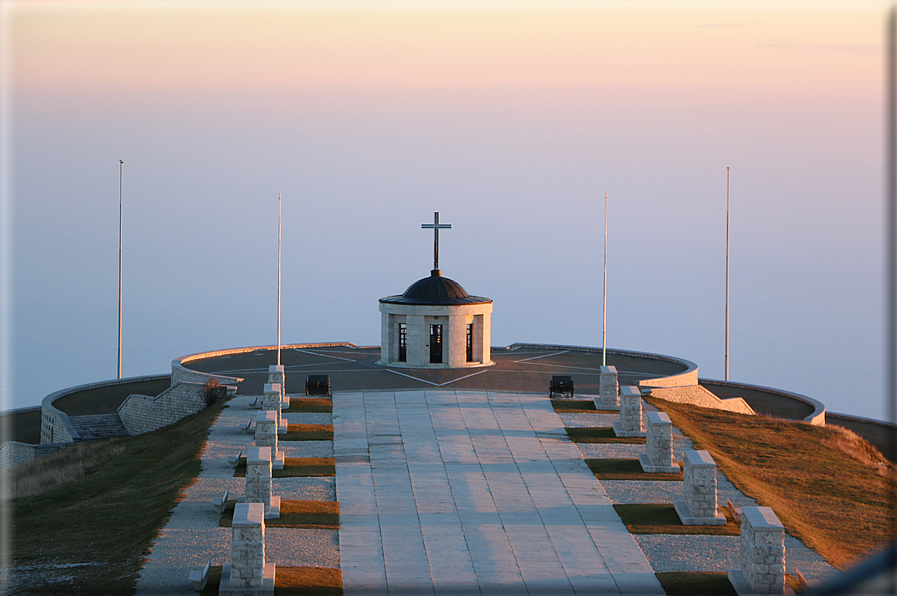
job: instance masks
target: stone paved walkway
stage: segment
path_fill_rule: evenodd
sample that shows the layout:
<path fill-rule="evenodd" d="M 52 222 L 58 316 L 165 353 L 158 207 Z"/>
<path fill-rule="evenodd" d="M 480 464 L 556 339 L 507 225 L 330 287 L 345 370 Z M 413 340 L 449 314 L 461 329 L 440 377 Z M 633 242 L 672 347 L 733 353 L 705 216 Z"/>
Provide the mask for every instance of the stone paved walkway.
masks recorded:
<path fill-rule="evenodd" d="M 615 512 L 599 481 L 591 474 L 546 398 L 530 394 L 430 390 L 422 391 L 337 393 L 333 398 L 337 498 L 341 506 L 340 559 L 345 594 L 664 594 L 648 561 Z"/>

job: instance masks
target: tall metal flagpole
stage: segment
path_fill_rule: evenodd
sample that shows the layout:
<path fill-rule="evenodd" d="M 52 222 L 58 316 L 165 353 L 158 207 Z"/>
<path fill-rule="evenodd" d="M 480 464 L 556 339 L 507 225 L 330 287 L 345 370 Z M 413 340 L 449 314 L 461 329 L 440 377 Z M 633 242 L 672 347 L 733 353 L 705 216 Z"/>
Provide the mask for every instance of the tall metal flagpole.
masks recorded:
<path fill-rule="evenodd" d="M 602 329 L 603 333 L 602 344 L 602 366 L 606 366 L 606 321 L 607 291 L 606 287 L 607 279 L 607 203 L 607 193 L 605 193 L 605 224 L 604 247 L 604 266 L 603 311 L 603 322 Z"/>
<path fill-rule="evenodd" d="M 725 342 L 725 381 L 729 381 L 729 223 L 730 219 L 729 214 L 729 167 L 727 167 L 727 208 L 726 231 L 726 299 Z"/>
<path fill-rule="evenodd" d="M 282 227 L 281 223 L 282 203 L 281 195 L 279 192 L 278 201 L 278 266 L 277 319 L 277 365 L 281 365 L 281 236 Z"/>
<path fill-rule="evenodd" d="M 119 255 L 119 298 L 118 321 L 118 352 L 117 375 L 118 380 L 122 378 L 122 273 L 123 269 L 122 262 L 123 230 L 123 160 L 120 160 L 120 232 Z"/>

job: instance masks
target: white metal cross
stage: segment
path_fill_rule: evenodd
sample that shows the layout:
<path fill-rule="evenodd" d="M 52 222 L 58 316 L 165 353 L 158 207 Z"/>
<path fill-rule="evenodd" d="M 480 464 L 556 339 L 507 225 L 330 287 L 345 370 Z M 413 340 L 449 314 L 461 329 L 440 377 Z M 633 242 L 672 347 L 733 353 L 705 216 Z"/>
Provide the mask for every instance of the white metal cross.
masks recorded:
<path fill-rule="evenodd" d="M 439 224 L 439 212 L 434 212 L 434 224 L 421 224 L 422 229 L 434 229 L 434 270 L 438 270 L 438 255 L 439 233 L 439 229 L 450 229 L 452 224 Z"/>

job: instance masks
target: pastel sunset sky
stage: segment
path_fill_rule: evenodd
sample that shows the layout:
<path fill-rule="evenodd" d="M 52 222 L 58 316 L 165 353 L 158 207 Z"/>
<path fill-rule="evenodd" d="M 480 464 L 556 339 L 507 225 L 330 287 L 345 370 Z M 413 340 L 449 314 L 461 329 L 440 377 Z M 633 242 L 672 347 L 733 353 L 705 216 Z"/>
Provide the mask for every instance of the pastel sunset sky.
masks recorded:
<path fill-rule="evenodd" d="M 378 297 L 399 293 L 431 269 L 432 236 L 419 228 L 437 212 L 454 227 L 440 237 L 442 271 L 474 294 L 494 298 L 493 346 L 529 341 L 600 346 L 604 192 L 609 193 L 608 346 L 679 356 L 699 363 L 702 378 L 723 378 L 726 167 L 731 166 L 731 379 L 795 391 L 821 400 L 832 411 L 883 417 L 883 38 L 887 3 L 878 1 L 624 2 L 282 2 L 2 2 L 3 197 L 4 409 L 34 405 L 55 389 L 115 377 L 117 334 L 119 159 L 124 160 L 124 375 L 165 373 L 174 357 L 211 349 L 275 342 L 277 194 L 284 193 L 284 342 L 347 341 L 369 346 L 379 341 Z"/>

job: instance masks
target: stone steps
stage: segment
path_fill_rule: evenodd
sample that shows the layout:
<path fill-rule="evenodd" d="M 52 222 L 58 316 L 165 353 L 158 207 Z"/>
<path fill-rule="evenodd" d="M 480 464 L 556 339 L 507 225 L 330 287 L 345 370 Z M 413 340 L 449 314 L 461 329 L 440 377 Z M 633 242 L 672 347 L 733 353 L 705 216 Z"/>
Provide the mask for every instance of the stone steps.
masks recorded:
<path fill-rule="evenodd" d="M 95 415 L 71 416 L 70 419 L 73 425 L 79 434 L 82 440 L 90 440 L 117 437 L 125 437 L 129 435 L 117 413 L 106 415 Z"/>

